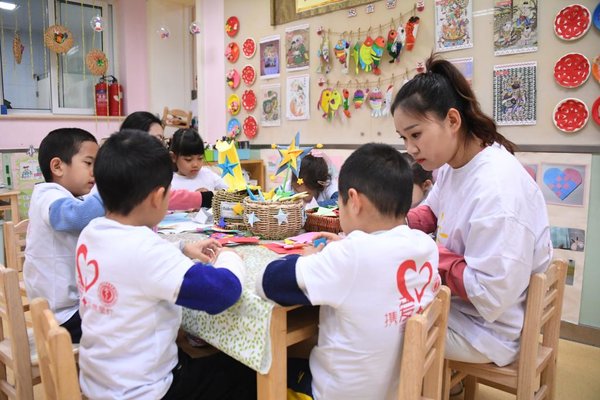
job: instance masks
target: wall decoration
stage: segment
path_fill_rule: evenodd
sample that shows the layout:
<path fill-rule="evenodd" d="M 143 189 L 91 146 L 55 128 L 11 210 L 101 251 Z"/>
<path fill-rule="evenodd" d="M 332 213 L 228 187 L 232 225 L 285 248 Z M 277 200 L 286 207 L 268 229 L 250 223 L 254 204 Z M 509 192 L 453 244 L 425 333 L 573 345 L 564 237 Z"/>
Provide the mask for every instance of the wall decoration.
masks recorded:
<path fill-rule="evenodd" d="M 494 106 L 493 115 L 495 120 L 498 125 L 532 125 L 536 123 L 536 76 L 537 62 L 522 63 L 499 65 L 494 66 L 493 79 L 493 86 Z"/>
<path fill-rule="evenodd" d="M 226 82 L 229 87 L 233 89 L 235 89 L 239 86 L 240 82 L 240 75 L 238 71 L 234 68 L 230 69 L 226 75 Z"/>
<path fill-rule="evenodd" d="M 233 37 L 236 36 L 239 31 L 239 21 L 237 17 L 236 16 L 232 16 L 227 19 L 225 26 L 225 29 L 226 33 L 229 37 Z"/>
<path fill-rule="evenodd" d="M 92 29 L 96 32 L 102 32 L 104 29 L 104 22 L 103 18 L 99 15 L 95 15 L 90 21 L 90 25 Z"/>
<path fill-rule="evenodd" d="M 241 125 L 238 119 L 236 118 L 231 118 L 228 123 L 227 128 L 227 137 L 233 139 L 237 139 L 240 135 L 242 130 Z"/>
<path fill-rule="evenodd" d="M 13 40 L 12 49 L 14 59 L 17 64 L 21 64 L 23 52 L 24 52 L 24 47 L 21 41 L 19 33 L 15 32 Z"/>
<path fill-rule="evenodd" d="M 473 79 L 473 57 L 466 57 L 464 58 L 449 59 L 448 61 L 452 63 L 462 74 L 471 86 Z"/>
<path fill-rule="evenodd" d="M 560 249 L 583 252 L 585 249 L 585 230 L 581 229 L 564 227 L 559 227 L 551 226 L 550 231 L 553 248 Z"/>
<path fill-rule="evenodd" d="M 296 76 L 288 76 L 286 82 L 286 118 L 289 120 L 308 120 L 310 117 L 310 98 L 309 94 L 310 88 L 310 79 L 309 75 L 300 75 Z"/>
<path fill-rule="evenodd" d="M 251 65 L 247 65 L 242 68 L 242 79 L 244 83 L 248 86 L 252 86 L 255 81 L 256 77 L 256 72 L 253 66 Z"/>
<path fill-rule="evenodd" d="M 245 90 L 242 96 L 242 104 L 243 108 L 247 111 L 252 111 L 256 107 L 257 101 L 256 95 L 252 89 Z"/>
<path fill-rule="evenodd" d="M 263 79 L 278 78 L 280 73 L 280 35 L 274 35 L 267 37 L 261 39 L 259 44 L 260 62 L 260 77 Z"/>
<path fill-rule="evenodd" d="M 592 18 L 594 26 L 600 31 L 600 1 L 595 8 L 593 13 L 593 17 Z"/>
<path fill-rule="evenodd" d="M 600 83 L 600 55 L 599 55 L 595 57 L 592 64 L 592 74 L 597 82 Z"/>
<path fill-rule="evenodd" d="M 537 0 L 514 0 L 510 1 L 502 0 L 495 0 L 494 13 L 494 55 L 500 55 L 511 54 L 537 51 Z"/>
<path fill-rule="evenodd" d="M 306 69 L 309 67 L 310 59 L 310 50 L 309 41 L 310 37 L 309 32 L 309 24 L 299 25 L 300 26 L 287 27 L 285 30 L 285 45 L 286 65 L 287 71 L 292 71 Z"/>
<path fill-rule="evenodd" d="M 306 19 L 310 17 L 353 7 L 364 4 L 372 3 L 374 0 L 270 0 L 271 18 L 271 25 L 281 25 L 291 21 Z M 297 11 L 297 6 L 304 10 L 305 11 Z"/>
<path fill-rule="evenodd" d="M 238 95 L 234 94 L 231 94 L 228 99 L 227 102 L 227 108 L 228 112 L 232 115 L 236 115 L 240 113 L 241 107 L 241 103 Z"/>
<path fill-rule="evenodd" d="M 200 24 L 196 21 L 192 21 L 194 22 L 191 22 L 188 28 L 189 32 L 193 35 L 197 35 L 201 33 Z"/>
<path fill-rule="evenodd" d="M 537 182 L 537 175 L 538 165 L 536 164 L 528 164 L 522 163 L 523 166 L 527 172 L 532 178 L 533 180 Z"/>
<path fill-rule="evenodd" d="M 85 59 L 88 70 L 94 75 L 101 76 L 105 75 L 108 68 L 108 60 L 104 52 L 100 50 L 96 49 L 91 49 L 87 54 Z"/>
<path fill-rule="evenodd" d="M 598 124 L 600 127 L 600 97 L 598 97 L 594 102 L 592 106 L 592 112 L 591 110 L 592 117 L 596 124 Z"/>
<path fill-rule="evenodd" d="M 568 98 L 560 101 L 556 106 L 553 113 L 553 122 L 557 128 L 564 132 L 571 133 L 577 132 L 585 126 L 589 118 L 589 112 L 587 107 L 583 101 L 575 98 Z"/>
<path fill-rule="evenodd" d="M 350 55 L 350 41 L 346 39 L 345 34 L 342 34 L 334 46 L 334 55 L 341 65 L 341 73 L 347 74 L 349 70 L 348 65 L 349 67 Z"/>
<path fill-rule="evenodd" d="M 296 6 L 295 11 L 299 13 L 319 8 L 332 4 L 336 3 L 347 2 L 343 0 L 296 0 L 295 2 Z"/>
<path fill-rule="evenodd" d="M 254 55 L 256 51 L 256 43 L 254 39 L 250 37 L 249 37 L 244 40 L 244 41 L 242 45 L 242 51 L 245 57 L 248 58 L 252 58 Z"/>
<path fill-rule="evenodd" d="M 231 63 L 235 63 L 238 59 L 239 58 L 240 50 L 238 44 L 235 42 L 230 42 L 226 47 L 225 52 L 225 56 L 227 60 Z"/>
<path fill-rule="evenodd" d="M 560 85 L 567 88 L 574 88 L 580 86 L 587 81 L 591 71 L 591 65 L 588 59 L 583 54 L 577 53 L 569 53 L 560 58 L 554 65 L 554 80 Z"/>
<path fill-rule="evenodd" d="M 253 139 L 257 135 L 258 131 L 258 124 L 254 116 L 250 115 L 244 119 L 243 126 L 243 131 L 245 136 L 249 139 Z"/>
<path fill-rule="evenodd" d="M 329 36 L 327 32 L 322 27 L 318 27 L 317 33 L 321 38 L 321 42 L 317 51 L 318 60 L 319 62 L 317 67 L 316 72 L 322 74 L 327 74 L 331 71 L 330 59 Z"/>
<path fill-rule="evenodd" d="M 548 204 L 554 204 L 576 206 L 584 206 L 584 186 L 586 171 L 586 166 L 582 165 L 552 164 L 542 163 L 542 176 L 543 182 L 540 186 L 545 199 Z"/>
<path fill-rule="evenodd" d="M 578 4 L 573 4 L 564 8 L 558 12 L 554 20 L 554 30 L 556 35 L 563 40 L 574 40 L 583 36 L 589 29 L 591 25 L 591 17 L 590 12 L 585 6 Z"/>
<path fill-rule="evenodd" d="M 159 36 L 159 38 L 164 40 L 169 39 L 170 35 L 170 31 L 168 27 L 164 26 L 160 26 L 162 27 L 159 27 L 157 31 L 156 31 Z"/>
<path fill-rule="evenodd" d="M 260 120 L 261 126 L 281 126 L 281 84 L 273 84 L 271 85 L 266 85 L 261 87 L 260 105 L 261 107 L 261 116 Z"/>
<path fill-rule="evenodd" d="M 60 25 L 52 25 L 45 30 L 44 37 L 44 45 L 52 51 L 59 54 L 67 52 L 73 45 L 74 40 L 73 35 L 69 29 L 64 26 Z"/>
<path fill-rule="evenodd" d="M 435 29 L 435 45 L 436 51 L 447 51 L 473 47 L 472 37 L 473 39 L 472 28 L 473 21 L 472 10 L 472 4 L 470 0 L 437 0 L 435 3 L 435 14 L 436 18 Z"/>

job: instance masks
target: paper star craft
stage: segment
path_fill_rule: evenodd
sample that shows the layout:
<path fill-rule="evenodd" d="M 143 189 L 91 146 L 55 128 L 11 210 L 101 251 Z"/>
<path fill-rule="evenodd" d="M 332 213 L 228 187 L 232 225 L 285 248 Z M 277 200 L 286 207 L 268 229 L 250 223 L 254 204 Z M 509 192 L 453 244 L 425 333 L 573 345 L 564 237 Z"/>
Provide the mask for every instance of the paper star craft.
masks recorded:
<path fill-rule="evenodd" d="M 242 215 L 243 213 L 244 208 L 239 202 L 232 207 L 232 209 L 236 215 Z"/>
<path fill-rule="evenodd" d="M 297 180 L 297 184 L 299 185 L 303 185 L 304 183 L 303 178 L 298 178 Z"/>
<path fill-rule="evenodd" d="M 282 225 L 285 221 L 285 223 L 288 223 L 288 213 L 286 213 L 280 208 L 277 215 L 273 216 L 274 219 L 275 217 L 278 221 L 278 225 Z"/>
<path fill-rule="evenodd" d="M 302 159 L 305 155 L 309 153 L 311 149 L 310 147 L 299 147 L 300 139 L 298 131 L 290 144 L 287 148 L 283 148 L 280 146 L 278 146 L 278 150 L 282 158 L 279 164 L 276 174 L 278 174 L 284 170 L 289 167 L 292 171 L 294 175 L 298 176 Z"/>
<path fill-rule="evenodd" d="M 218 167 L 222 169 L 222 172 L 221 177 L 224 177 L 229 174 L 230 175 L 234 176 L 234 168 L 239 164 L 237 163 L 231 163 L 228 156 L 226 156 L 225 159 L 224 163 L 218 164 Z"/>
<path fill-rule="evenodd" d="M 252 227 L 254 227 L 254 223 L 259 222 L 260 220 L 256 215 L 254 212 L 252 212 L 248 214 L 248 224 Z"/>

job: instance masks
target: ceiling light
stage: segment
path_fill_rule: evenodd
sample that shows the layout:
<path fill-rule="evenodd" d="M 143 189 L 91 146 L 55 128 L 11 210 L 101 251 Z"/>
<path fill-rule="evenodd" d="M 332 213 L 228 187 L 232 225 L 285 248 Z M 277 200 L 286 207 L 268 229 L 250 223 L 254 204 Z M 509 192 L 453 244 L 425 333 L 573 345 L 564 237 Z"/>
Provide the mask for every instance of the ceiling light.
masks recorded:
<path fill-rule="evenodd" d="M 15 10 L 18 6 L 14 3 L 4 2 L 5 1 L 0 1 L 0 9 L 11 11 Z"/>

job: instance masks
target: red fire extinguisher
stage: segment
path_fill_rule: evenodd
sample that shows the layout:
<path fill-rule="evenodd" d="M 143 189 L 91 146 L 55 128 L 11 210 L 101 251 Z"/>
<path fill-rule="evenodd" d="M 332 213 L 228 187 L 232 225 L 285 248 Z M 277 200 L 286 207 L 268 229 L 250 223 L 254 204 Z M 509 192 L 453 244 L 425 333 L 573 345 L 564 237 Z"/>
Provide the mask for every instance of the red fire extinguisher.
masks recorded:
<path fill-rule="evenodd" d="M 120 85 L 115 77 L 111 75 L 112 76 L 102 76 L 99 81 L 95 86 L 96 115 L 101 116 L 119 116 L 123 115 L 123 90 L 122 85 Z"/>

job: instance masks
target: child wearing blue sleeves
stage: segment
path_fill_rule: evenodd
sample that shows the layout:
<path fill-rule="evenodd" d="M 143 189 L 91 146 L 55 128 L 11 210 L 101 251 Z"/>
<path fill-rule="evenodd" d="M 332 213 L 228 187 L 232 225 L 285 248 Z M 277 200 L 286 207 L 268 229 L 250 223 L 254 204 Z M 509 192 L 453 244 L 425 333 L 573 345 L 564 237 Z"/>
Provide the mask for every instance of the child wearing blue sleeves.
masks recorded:
<path fill-rule="evenodd" d="M 288 392 L 300 393 L 297 398 L 321 400 L 376 399 L 396 399 L 405 321 L 411 316 L 426 307 L 433 300 L 440 284 L 437 247 L 432 239 L 423 232 L 411 229 L 406 225 L 405 216 L 411 205 L 413 179 L 410 167 L 401 154 L 389 145 L 371 143 L 359 147 L 343 164 L 339 177 L 339 215 L 341 227 L 346 235 L 343 239 L 333 233 L 323 234 L 328 240 L 327 246 L 310 247 L 303 257 L 292 255 L 271 262 L 257 278 L 257 293 L 282 305 L 320 305 L 319 332 L 318 342 L 307 361 L 292 358 L 288 364 Z"/>
<path fill-rule="evenodd" d="M 25 259 L 23 272 L 27 293 L 30 299 L 41 297 L 46 298 L 59 323 L 70 332 L 73 343 L 78 343 L 81 336 L 81 321 L 78 310 L 79 304 L 75 272 L 75 247 L 80 232 L 92 219 L 104 215 L 103 204 L 97 192 L 82 198 L 91 191 L 94 184 L 93 167 L 98 147 L 95 137 L 88 132 L 78 128 L 62 128 L 50 132 L 41 142 L 38 155 L 39 165 L 45 180 L 34 187 L 29 208 L 29 223 L 26 241 Z"/>

